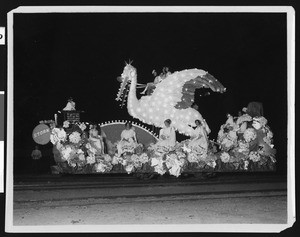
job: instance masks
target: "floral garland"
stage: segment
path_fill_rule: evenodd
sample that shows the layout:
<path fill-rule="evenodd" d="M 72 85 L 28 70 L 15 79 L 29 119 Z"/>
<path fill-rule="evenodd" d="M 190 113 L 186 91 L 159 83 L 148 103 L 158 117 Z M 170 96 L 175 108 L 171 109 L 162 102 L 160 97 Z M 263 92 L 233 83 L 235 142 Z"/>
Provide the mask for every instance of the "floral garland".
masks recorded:
<path fill-rule="evenodd" d="M 55 156 L 58 163 L 65 163 L 71 168 L 71 172 L 79 171 L 87 168 L 96 172 L 109 172 L 112 168 L 111 161 L 111 157 L 106 154 L 99 154 L 98 152 L 90 142 L 86 133 L 85 130 L 88 127 L 83 123 L 78 123 L 72 124 L 67 121 L 65 121 L 62 128 L 52 128 L 50 139 L 55 148 L 58 152 L 59 155 Z"/>
<path fill-rule="evenodd" d="M 89 139 L 86 131 L 87 127 L 85 123 L 75 123 L 64 122 L 63 127 L 52 127 L 50 139 L 54 146 L 54 154 L 56 162 L 61 168 L 63 172 L 78 173 L 95 173 L 122 172 L 130 173 L 139 172 L 148 172 L 156 173 L 161 175 L 168 174 L 178 177 L 184 172 L 190 172 L 207 170 L 208 171 L 247 170 L 254 170 L 253 165 L 272 168 L 276 161 L 275 157 L 276 151 L 272 142 L 273 134 L 267 124 L 267 120 L 263 117 L 259 117 L 253 118 L 246 114 L 236 119 L 229 117 L 225 124 L 221 126 L 221 128 L 218 134 L 217 144 L 219 144 L 219 151 L 217 148 L 214 141 L 208 141 L 208 149 L 197 147 L 189 147 L 190 140 L 175 143 L 175 147 L 169 148 L 156 146 L 152 144 L 148 147 L 144 147 L 141 143 L 134 147 L 123 148 L 123 154 L 118 154 L 117 147 L 118 143 L 112 144 L 112 148 L 108 154 L 101 154 Z"/>

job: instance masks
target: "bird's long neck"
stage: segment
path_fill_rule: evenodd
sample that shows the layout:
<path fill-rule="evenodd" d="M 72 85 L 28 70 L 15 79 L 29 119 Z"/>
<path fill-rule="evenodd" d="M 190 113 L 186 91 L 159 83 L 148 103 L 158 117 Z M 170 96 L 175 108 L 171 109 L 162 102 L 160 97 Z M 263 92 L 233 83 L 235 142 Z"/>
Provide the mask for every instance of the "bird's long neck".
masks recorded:
<path fill-rule="evenodd" d="M 128 110 L 131 115 L 132 113 L 132 109 L 136 107 L 137 106 L 139 101 L 138 100 L 136 96 L 136 89 L 137 79 L 137 75 L 136 75 L 131 78 L 131 83 L 129 92 L 128 97 Z"/>

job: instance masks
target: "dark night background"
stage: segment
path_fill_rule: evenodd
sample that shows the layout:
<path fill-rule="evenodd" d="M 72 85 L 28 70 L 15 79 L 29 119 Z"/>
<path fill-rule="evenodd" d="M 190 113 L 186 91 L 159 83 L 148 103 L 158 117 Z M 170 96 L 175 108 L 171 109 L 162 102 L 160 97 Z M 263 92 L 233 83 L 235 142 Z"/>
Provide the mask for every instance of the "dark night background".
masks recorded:
<path fill-rule="evenodd" d="M 160 71 L 163 66 L 169 66 L 172 72 L 195 67 L 207 71 L 213 75 L 228 89 L 224 94 L 211 93 L 210 96 L 200 97 L 201 90 L 197 91 L 195 100 L 199 107 L 200 112 L 207 121 L 212 131 L 210 138 L 216 138 L 220 127 L 225 121 L 227 112 L 235 114 L 252 101 L 261 101 L 264 106 L 264 114 L 274 134 L 274 143 L 277 150 L 278 172 L 286 172 L 287 152 L 286 148 L 287 136 L 287 58 L 286 15 L 278 13 L 161 13 L 117 13 L 100 13 L 22 14 L 14 14 L 14 164 L 16 172 L 26 172 L 30 159 L 30 154 L 35 144 L 32 138 L 32 130 L 42 120 L 54 119 L 53 115 L 64 107 L 69 96 L 74 98 L 77 110 L 85 110 L 84 120 L 100 122 L 119 119 L 130 119 L 126 108 L 121 109 L 115 99 L 120 83 L 115 79 L 122 73 L 125 60 L 132 59 L 138 73 L 138 83 L 145 83 L 154 80 L 150 72 L 154 69 Z M 53 162 L 49 145 L 41 146 L 43 154 L 48 157 L 46 167 Z"/>

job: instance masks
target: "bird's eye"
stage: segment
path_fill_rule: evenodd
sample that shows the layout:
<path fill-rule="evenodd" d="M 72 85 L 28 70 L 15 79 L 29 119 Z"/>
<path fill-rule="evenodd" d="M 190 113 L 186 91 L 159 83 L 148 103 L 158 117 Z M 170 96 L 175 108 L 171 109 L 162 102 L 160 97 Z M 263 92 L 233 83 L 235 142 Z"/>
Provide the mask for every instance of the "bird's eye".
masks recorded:
<path fill-rule="evenodd" d="M 134 76 L 135 74 L 135 72 L 133 71 L 129 73 L 131 74 L 129 75 Z"/>

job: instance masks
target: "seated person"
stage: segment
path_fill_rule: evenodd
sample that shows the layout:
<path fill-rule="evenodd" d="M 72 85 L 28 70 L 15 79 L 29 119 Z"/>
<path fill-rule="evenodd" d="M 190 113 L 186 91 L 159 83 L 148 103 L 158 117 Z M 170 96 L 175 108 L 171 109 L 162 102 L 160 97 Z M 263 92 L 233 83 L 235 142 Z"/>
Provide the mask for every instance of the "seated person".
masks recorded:
<path fill-rule="evenodd" d="M 164 79 L 160 76 L 158 76 L 156 71 L 154 70 L 153 69 L 152 73 L 155 78 L 153 83 L 147 83 L 146 87 L 142 93 L 141 91 L 141 94 L 145 94 L 147 91 L 147 95 L 150 95 L 152 90 L 155 89 L 156 85 L 162 81 Z"/>
<path fill-rule="evenodd" d="M 104 143 L 103 138 L 99 133 L 101 134 L 101 131 L 98 130 L 96 125 L 91 125 L 91 127 L 89 133 L 89 140 L 92 146 L 97 150 L 96 155 L 100 155 L 104 154 Z"/>
<path fill-rule="evenodd" d="M 171 121 L 172 120 L 168 119 L 164 121 L 164 123 L 165 127 L 161 129 L 159 135 L 159 139 L 157 143 L 156 142 L 156 147 L 162 147 L 168 149 L 171 147 L 174 147 L 176 143 L 176 135 L 175 130 L 172 126 L 171 128 Z"/>
<path fill-rule="evenodd" d="M 76 104 L 75 103 L 72 98 L 71 96 L 68 100 L 68 102 L 64 109 L 62 110 L 65 111 L 72 111 L 76 110 L 75 107 Z"/>
<path fill-rule="evenodd" d="M 123 154 L 125 152 L 134 152 L 134 150 L 137 146 L 138 145 L 135 131 L 134 130 L 132 127 L 132 125 L 130 122 L 126 122 L 125 125 L 125 129 L 122 131 L 121 136 L 121 140 L 118 142 L 117 146 L 118 154 L 119 156 Z"/>
<path fill-rule="evenodd" d="M 171 72 L 170 72 L 168 67 L 164 67 L 163 70 L 163 78 L 165 78 L 171 74 Z"/>
<path fill-rule="evenodd" d="M 189 148 L 196 151 L 201 154 L 202 154 L 206 157 L 208 149 L 208 143 L 207 132 L 204 124 L 202 124 L 200 120 L 195 120 L 196 128 L 194 129 L 194 133 L 189 142 L 188 145 Z"/>

